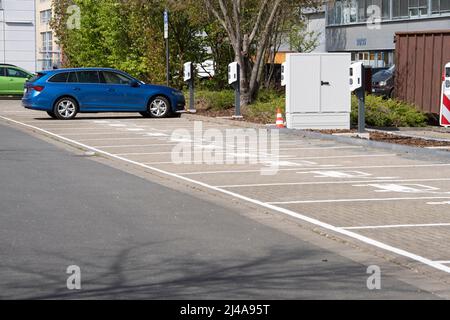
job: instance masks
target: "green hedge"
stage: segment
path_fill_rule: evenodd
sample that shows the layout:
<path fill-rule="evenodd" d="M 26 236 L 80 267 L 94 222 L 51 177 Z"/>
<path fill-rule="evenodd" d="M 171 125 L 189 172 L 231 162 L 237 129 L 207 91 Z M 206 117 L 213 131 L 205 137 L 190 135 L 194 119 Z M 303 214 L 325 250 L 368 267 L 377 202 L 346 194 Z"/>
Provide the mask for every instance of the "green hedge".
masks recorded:
<path fill-rule="evenodd" d="M 378 96 L 368 95 L 366 97 L 366 123 L 368 126 L 381 127 L 422 127 L 427 125 L 427 119 L 426 115 L 417 110 L 414 105 L 394 99 L 384 99 Z M 351 120 L 353 125 L 357 125 L 358 121 L 358 101 L 356 96 L 352 95 L 352 105 Z"/>
<path fill-rule="evenodd" d="M 234 91 L 230 90 L 214 91 L 203 90 L 195 91 L 195 99 L 197 108 L 205 110 L 225 110 L 234 107 Z M 187 90 L 185 93 L 186 98 L 189 100 L 189 93 Z"/>
<path fill-rule="evenodd" d="M 396 100 L 390 99 L 384 99 L 378 96 L 368 95 L 366 98 L 366 125 L 376 127 L 421 127 L 427 125 L 427 119 L 426 115 L 416 110 L 414 105 Z M 278 92 L 270 90 L 262 90 L 259 95 L 255 103 L 243 109 L 242 112 L 247 120 L 262 123 L 271 123 L 275 121 L 275 112 L 277 108 L 285 109 L 285 99 L 284 95 Z M 195 92 L 196 98 L 196 105 L 197 109 L 218 111 L 233 108 L 234 104 L 234 90 L 213 91 L 203 90 L 199 90 Z M 358 115 L 358 102 L 356 97 L 352 94 L 352 105 L 351 120 L 353 125 L 357 125 Z M 189 98 L 189 93 L 185 92 L 186 97 Z"/>

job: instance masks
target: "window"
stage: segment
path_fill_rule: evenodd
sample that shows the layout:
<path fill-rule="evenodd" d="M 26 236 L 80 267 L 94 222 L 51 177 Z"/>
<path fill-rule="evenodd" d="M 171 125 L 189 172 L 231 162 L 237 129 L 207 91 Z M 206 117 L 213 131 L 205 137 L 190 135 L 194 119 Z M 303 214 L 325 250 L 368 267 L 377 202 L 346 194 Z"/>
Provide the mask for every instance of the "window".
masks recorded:
<path fill-rule="evenodd" d="M 367 21 L 370 17 L 377 18 L 390 19 L 390 0 L 336 0 L 327 3 L 328 25 L 337 24 L 344 24 Z"/>
<path fill-rule="evenodd" d="M 393 2 L 393 18 L 402 18 L 415 17 L 428 16 L 428 0 L 398 0 Z"/>
<path fill-rule="evenodd" d="M 393 51 L 373 51 L 369 52 L 354 52 L 354 61 L 364 62 L 364 65 L 369 66 L 373 68 L 385 68 L 393 65 Z"/>
<path fill-rule="evenodd" d="M 38 73 L 36 74 L 31 78 L 29 80 L 30 83 L 34 82 L 38 80 L 44 76 L 45 76 L 45 73 Z"/>
<path fill-rule="evenodd" d="M 450 13 L 450 0 L 432 0 L 432 14 L 439 14 L 446 13 Z"/>
<path fill-rule="evenodd" d="M 114 72 L 104 71 L 103 74 L 104 80 L 105 78 L 105 83 L 110 84 L 129 84 L 131 81 L 132 80 L 125 76 Z"/>
<path fill-rule="evenodd" d="M 450 78 L 450 68 L 446 68 L 446 77 L 449 78 Z"/>
<path fill-rule="evenodd" d="M 77 83 L 78 81 L 77 74 L 76 72 L 72 72 L 68 74 L 68 77 L 67 82 L 70 83 Z"/>
<path fill-rule="evenodd" d="M 49 81 L 49 82 L 58 83 L 63 83 L 67 82 L 68 73 L 61 73 L 54 75 Z"/>
<path fill-rule="evenodd" d="M 42 46 L 42 52 L 52 52 L 53 50 L 53 37 L 52 32 L 43 32 L 42 34 L 41 32 Z"/>
<path fill-rule="evenodd" d="M 7 76 L 12 77 L 23 78 L 27 78 L 28 76 L 28 74 L 23 71 L 16 69 L 12 68 L 8 68 L 6 69 L 7 73 Z"/>
<path fill-rule="evenodd" d="M 393 1 L 393 17 L 396 18 L 407 18 L 409 14 L 408 11 L 408 5 L 409 0 L 395 0 L 397 1 Z"/>
<path fill-rule="evenodd" d="M 409 16 L 411 17 L 415 17 L 426 16 L 428 13 L 428 3 L 427 5 L 428 0 L 409 0 L 409 4 L 408 6 L 409 12 Z"/>
<path fill-rule="evenodd" d="M 2 67 L 0 67 L 0 76 L 6 76 L 6 68 Z"/>
<path fill-rule="evenodd" d="M 391 8 L 390 5 L 390 0 L 382 0 L 382 9 L 381 7 L 382 18 L 386 20 L 389 19 L 390 19 Z"/>
<path fill-rule="evenodd" d="M 51 19 L 52 14 L 52 10 L 50 8 L 49 10 L 45 10 L 40 12 L 40 20 L 41 24 L 46 25 L 48 25 Z"/>
<path fill-rule="evenodd" d="M 100 83 L 98 71 L 82 71 L 81 72 L 77 72 L 78 82 L 81 83 Z"/>

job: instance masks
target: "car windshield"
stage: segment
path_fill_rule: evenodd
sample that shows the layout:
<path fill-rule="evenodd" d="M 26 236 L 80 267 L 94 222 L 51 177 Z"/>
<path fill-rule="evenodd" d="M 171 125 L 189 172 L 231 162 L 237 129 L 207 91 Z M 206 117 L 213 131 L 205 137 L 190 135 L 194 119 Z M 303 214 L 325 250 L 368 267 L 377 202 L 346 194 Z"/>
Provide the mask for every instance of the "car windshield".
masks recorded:
<path fill-rule="evenodd" d="M 373 75 L 372 80 L 374 82 L 386 81 L 387 80 L 392 77 L 393 73 L 393 70 L 389 69 L 387 70 L 383 70 L 378 72 Z"/>

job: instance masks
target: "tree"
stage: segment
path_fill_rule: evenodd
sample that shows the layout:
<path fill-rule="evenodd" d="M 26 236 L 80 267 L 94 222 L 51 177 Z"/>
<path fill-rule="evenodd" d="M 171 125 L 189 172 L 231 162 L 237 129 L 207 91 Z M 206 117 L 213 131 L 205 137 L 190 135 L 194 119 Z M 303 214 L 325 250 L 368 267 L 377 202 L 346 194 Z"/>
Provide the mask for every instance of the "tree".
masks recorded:
<path fill-rule="evenodd" d="M 266 61 L 267 54 L 271 45 L 271 38 L 275 30 L 277 19 L 282 8 L 291 8 L 291 9 L 314 5 L 315 1 L 309 0 L 204 0 L 205 5 L 209 12 L 213 14 L 227 34 L 235 55 L 235 59 L 241 67 L 241 105 L 245 106 L 251 103 L 257 95 L 260 85 L 260 81 Z"/>
<path fill-rule="evenodd" d="M 195 17 L 200 15 L 192 12 L 195 8 L 182 1 L 168 0 L 164 1 L 156 0 L 52 0 L 55 14 L 51 24 L 64 54 L 64 67 L 111 67 L 123 70 L 145 81 L 153 83 L 165 83 L 165 46 L 163 36 L 163 8 L 168 7 L 171 12 L 170 24 L 171 62 L 172 85 L 180 87 L 184 84 L 181 76 L 183 63 L 189 60 L 201 62 L 205 55 L 205 49 L 202 39 L 198 37 L 199 30 L 204 28 L 203 22 Z M 69 18 L 68 7 L 74 4 L 80 8 L 81 16 L 80 29 L 71 29 L 66 26 Z"/>
<path fill-rule="evenodd" d="M 320 32 L 312 31 L 307 31 L 306 21 L 300 19 L 299 22 L 291 27 L 290 31 L 289 38 L 290 45 L 292 50 L 299 52 L 308 53 L 314 50 L 319 44 L 319 38 L 322 34 Z"/>

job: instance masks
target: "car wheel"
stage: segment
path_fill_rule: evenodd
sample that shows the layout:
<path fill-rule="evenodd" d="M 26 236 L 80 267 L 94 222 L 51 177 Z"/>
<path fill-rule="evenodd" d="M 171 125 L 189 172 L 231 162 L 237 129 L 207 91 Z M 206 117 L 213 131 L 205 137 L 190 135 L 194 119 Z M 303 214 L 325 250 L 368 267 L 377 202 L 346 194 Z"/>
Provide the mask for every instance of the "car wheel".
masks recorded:
<path fill-rule="evenodd" d="M 152 118 L 163 118 L 169 116 L 171 113 L 171 107 L 169 102 L 165 97 L 159 96 L 151 100 L 150 104 L 149 102 L 148 112 Z"/>
<path fill-rule="evenodd" d="M 54 107 L 54 111 L 53 111 L 57 119 L 64 120 L 69 120 L 74 119 L 78 112 L 78 104 L 74 99 L 67 97 L 65 97 L 60 99 L 56 102 Z"/>
<path fill-rule="evenodd" d="M 57 119 L 57 118 L 54 112 L 52 111 L 47 111 L 47 113 L 51 118 L 56 119 Z"/>

